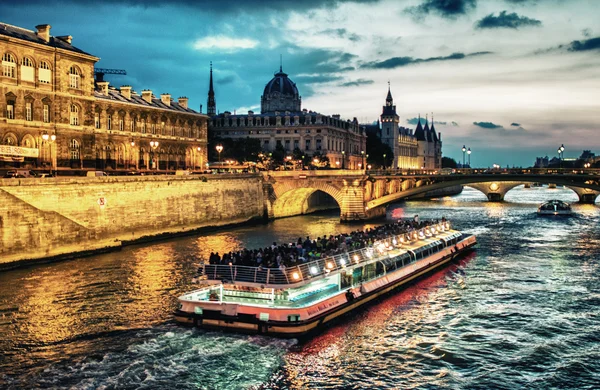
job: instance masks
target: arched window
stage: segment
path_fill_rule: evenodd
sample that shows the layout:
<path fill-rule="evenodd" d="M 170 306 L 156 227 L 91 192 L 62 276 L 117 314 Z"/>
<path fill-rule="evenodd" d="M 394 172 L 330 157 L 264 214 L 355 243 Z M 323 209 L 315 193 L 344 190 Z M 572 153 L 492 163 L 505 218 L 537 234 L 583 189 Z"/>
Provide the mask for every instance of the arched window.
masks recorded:
<path fill-rule="evenodd" d="M 30 82 L 34 82 L 34 70 L 35 70 L 33 61 L 29 58 L 25 56 L 22 60 L 21 65 L 21 80 Z"/>
<path fill-rule="evenodd" d="M 108 114 L 107 117 L 107 129 L 110 130 L 112 129 L 112 114 Z"/>
<path fill-rule="evenodd" d="M 142 133 L 146 133 L 146 119 L 142 119 L 141 124 L 141 131 Z"/>
<path fill-rule="evenodd" d="M 70 108 L 70 124 L 74 126 L 78 126 L 79 124 L 79 108 L 77 105 L 73 104 L 72 104 Z"/>
<path fill-rule="evenodd" d="M 69 84 L 70 88 L 79 89 L 80 87 L 80 72 L 78 68 L 74 66 L 71 66 L 69 70 Z"/>
<path fill-rule="evenodd" d="M 44 103 L 43 106 L 43 122 L 45 123 L 49 123 L 50 121 L 50 105 L 46 103 Z"/>
<path fill-rule="evenodd" d="M 4 141 L 4 144 L 7 145 L 17 145 L 17 140 L 15 136 L 11 134 L 10 134 L 8 135 L 7 135 Z"/>
<path fill-rule="evenodd" d="M 70 150 L 70 159 L 73 160 L 79 160 L 80 158 L 80 146 L 78 141 L 74 139 L 72 139 L 69 144 Z"/>
<path fill-rule="evenodd" d="M 9 53 L 5 53 L 3 56 L 2 60 L 3 76 L 5 77 L 16 78 L 16 62 L 14 56 L 13 56 Z"/>
<path fill-rule="evenodd" d="M 45 84 L 50 84 L 51 82 L 51 70 L 49 64 L 45 61 L 41 61 L 39 66 L 39 70 L 38 79 L 40 83 Z"/>

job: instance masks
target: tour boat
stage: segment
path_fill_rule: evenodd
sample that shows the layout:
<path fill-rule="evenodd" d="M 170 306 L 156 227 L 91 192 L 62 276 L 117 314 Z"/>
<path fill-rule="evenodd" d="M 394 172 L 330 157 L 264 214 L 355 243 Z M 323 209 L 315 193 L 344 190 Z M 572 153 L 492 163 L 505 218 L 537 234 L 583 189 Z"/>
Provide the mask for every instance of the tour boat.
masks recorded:
<path fill-rule="evenodd" d="M 537 213 L 540 215 L 572 215 L 572 212 L 570 204 L 559 200 L 551 200 L 539 205 Z"/>
<path fill-rule="evenodd" d="M 179 297 L 179 307 L 173 315 L 178 322 L 209 329 L 218 329 L 285 337 L 299 337 L 315 331 L 333 320 L 366 304 L 376 298 L 451 261 L 476 245 L 476 237 L 451 229 L 449 222 L 445 221 L 424 228 L 375 242 L 368 247 L 282 269 L 233 265 L 207 264 L 202 265 L 203 287 Z"/>

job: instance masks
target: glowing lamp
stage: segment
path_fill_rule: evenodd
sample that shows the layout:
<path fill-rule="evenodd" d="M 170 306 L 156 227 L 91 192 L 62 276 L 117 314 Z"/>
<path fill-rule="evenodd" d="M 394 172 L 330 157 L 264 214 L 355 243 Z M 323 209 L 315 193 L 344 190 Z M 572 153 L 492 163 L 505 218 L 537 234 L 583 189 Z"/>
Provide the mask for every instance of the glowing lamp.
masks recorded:
<path fill-rule="evenodd" d="M 318 270 L 316 266 L 312 266 L 311 268 L 310 266 L 310 270 L 311 274 L 316 275 L 318 274 Z"/>
<path fill-rule="evenodd" d="M 398 241 L 394 238 L 392 242 L 394 244 L 392 245 L 397 245 L 398 243 Z"/>
<path fill-rule="evenodd" d="M 333 263 L 332 262 L 328 262 L 327 264 L 327 268 L 330 269 L 334 268 L 333 267 Z"/>
<path fill-rule="evenodd" d="M 354 255 L 354 257 L 353 258 L 356 263 L 360 262 L 359 261 L 359 259 L 358 255 Z"/>
<path fill-rule="evenodd" d="M 347 265 L 346 264 L 346 260 L 342 258 L 342 259 L 339 260 L 339 263 L 343 266 Z"/>
<path fill-rule="evenodd" d="M 293 272 L 292 276 L 293 280 L 299 280 L 300 276 L 299 276 L 298 272 Z"/>

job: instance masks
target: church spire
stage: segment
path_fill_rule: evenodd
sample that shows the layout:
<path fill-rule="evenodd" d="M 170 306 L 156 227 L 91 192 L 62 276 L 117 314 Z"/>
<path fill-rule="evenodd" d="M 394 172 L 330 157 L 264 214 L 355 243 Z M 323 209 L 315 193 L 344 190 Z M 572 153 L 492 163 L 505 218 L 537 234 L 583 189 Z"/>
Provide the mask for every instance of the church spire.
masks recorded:
<path fill-rule="evenodd" d="M 215 95 L 213 87 L 213 79 L 212 60 L 210 63 L 210 76 L 209 87 L 207 103 L 207 115 L 212 116 L 212 115 L 216 115 L 216 106 Z"/>
<path fill-rule="evenodd" d="M 391 90 L 390 83 L 388 80 L 388 93 L 386 99 L 386 106 L 390 106 L 389 107 L 393 106 L 393 99 L 391 94 Z"/>

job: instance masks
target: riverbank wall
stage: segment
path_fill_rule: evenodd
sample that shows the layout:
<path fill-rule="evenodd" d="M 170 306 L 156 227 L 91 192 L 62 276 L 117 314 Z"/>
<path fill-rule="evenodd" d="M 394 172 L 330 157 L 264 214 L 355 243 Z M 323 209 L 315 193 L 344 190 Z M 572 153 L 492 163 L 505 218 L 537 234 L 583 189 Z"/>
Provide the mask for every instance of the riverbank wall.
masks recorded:
<path fill-rule="evenodd" d="M 39 179 L 0 179 L 0 269 L 13 267 L 41 259 L 58 259 L 110 250 L 117 250 L 124 244 L 151 240 L 155 238 L 178 235 L 212 227 L 218 227 L 262 220 L 264 213 L 264 203 L 262 179 L 257 175 L 215 175 L 195 176 L 152 176 L 53 178 L 49 180 Z"/>

